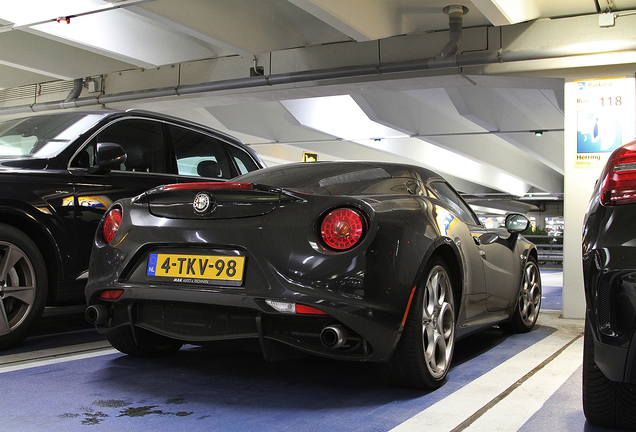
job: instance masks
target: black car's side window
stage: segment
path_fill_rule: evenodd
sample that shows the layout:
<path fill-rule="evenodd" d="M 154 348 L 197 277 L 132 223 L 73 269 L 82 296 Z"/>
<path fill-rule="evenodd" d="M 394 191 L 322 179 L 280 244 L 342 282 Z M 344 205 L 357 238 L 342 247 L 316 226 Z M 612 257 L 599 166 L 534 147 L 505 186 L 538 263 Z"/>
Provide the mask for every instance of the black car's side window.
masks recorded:
<path fill-rule="evenodd" d="M 205 135 L 189 129 L 173 125 L 169 125 L 169 131 L 173 146 L 176 158 L 178 174 L 183 175 L 228 179 L 234 177 L 227 157 L 220 142 L 211 136 Z"/>
<path fill-rule="evenodd" d="M 473 212 L 463 200 L 446 182 L 436 181 L 429 184 L 430 188 L 434 191 L 438 198 L 448 204 L 462 221 L 474 225 L 478 225 L 480 224 Z"/>
<path fill-rule="evenodd" d="M 119 171 L 166 173 L 166 153 L 163 138 L 161 123 L 155 121 L 140 119 L 128 119 L 115 122 L 103 130 L 87 144 L 71 163 L 72 167 L 87 168 L 95 163 L 95 151 L 97 143 L 115 143 L 122 146 L 127 156 L 125 163 L 120 166 Z"/>
<path fill-rule="evenodd" d="M 227 150 L 234 161 L 239 171 L 239 175 L 245 174 L 252 171 L 259 169 L 259 168 L 250 155 L 243 150 L 238 148 L 231 145 L 226 145 Z"/>

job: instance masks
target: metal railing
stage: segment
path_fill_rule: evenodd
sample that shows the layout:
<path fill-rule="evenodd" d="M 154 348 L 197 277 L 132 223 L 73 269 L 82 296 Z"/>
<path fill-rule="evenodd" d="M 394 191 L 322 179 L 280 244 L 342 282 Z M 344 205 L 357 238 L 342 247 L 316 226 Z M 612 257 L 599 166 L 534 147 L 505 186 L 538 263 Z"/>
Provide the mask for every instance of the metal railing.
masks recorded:
<path fill-rule="evenodd" d="M 524 237 L 536 244 L 538 255 L 538 259 L 539 263 L 562 263 L 563 259 L 563 236 L 531 235 L 524 235 Z"/>

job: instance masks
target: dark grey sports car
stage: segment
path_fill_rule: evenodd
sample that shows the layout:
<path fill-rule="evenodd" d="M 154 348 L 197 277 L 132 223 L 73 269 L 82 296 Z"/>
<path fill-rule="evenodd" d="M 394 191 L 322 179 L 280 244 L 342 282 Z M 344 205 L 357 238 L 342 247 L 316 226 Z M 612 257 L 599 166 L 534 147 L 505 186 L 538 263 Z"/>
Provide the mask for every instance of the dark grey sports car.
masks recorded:
<path fill-rule="evenodd" d="M 471 209 L 442 177 L 419 166 L 351 161 L 283 165 L 243 175 L 231 182 L 177 184 L 158 187 L 134 198 L 117 201 L 102 220 L 93 247 L 86 290 L 87 318 L 122 352 L 139 356 L 158 356 L 173 353 L 185 343 L 200 344 L 213 340 L 252 338 L 258 340 L 266 359 L 272 360 L 285 345 L 310 354 L 339 359 L 377 362 L 388 380 L 397 385 L 420 388 L 439 387 L 448 372 L 456 340 L 478 330 L 500 323 L 522 333 L 534 327 L 542 298 L 536 247 L 518 234 L 529 226 L 523 215 L 508 215 L 505 229 L 485 229 Z"/>

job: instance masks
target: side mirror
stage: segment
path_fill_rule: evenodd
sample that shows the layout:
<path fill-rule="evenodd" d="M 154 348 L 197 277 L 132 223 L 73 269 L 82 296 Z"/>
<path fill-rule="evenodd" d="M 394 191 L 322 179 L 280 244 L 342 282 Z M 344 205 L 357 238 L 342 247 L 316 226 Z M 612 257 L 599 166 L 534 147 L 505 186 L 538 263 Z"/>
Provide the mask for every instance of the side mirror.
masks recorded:
<path fill-rule="evenodd" d="M 505 227 L 509 233 L 513 234 L 517 234 L 522 232 L 526 230 L 530 225 L 530 221 L 524 215 L 518 214 L 508 214 L 505 220 Z"/>
<path fill-rule="evenodd" d="M 121 167 L 119 166 L 126 161 L 127 157 L 126 153 L 121 145 L 114 143 L 106 142 L 104 143 L 98 143 L 97 146 L 96 165 L 88 172 L 95 173 L 106 173 L 113 169 Z"/>

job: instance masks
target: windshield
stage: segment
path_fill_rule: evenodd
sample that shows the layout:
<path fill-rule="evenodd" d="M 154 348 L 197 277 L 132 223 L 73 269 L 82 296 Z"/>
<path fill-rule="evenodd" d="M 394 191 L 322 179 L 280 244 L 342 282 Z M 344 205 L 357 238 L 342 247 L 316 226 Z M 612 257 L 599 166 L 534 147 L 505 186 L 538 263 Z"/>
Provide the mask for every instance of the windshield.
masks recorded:
<path fill-rule="evenodd" d="M 62 150 L 73 140 L 97 122 L 103 116 L 98 114 L 71 114 L 62 114 L 38 116 L 10 120 L 0 123 L 0 158 L 11 158 L 29 156 L 43 157 L 48 158 L 56 155 Z"/>

